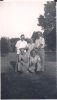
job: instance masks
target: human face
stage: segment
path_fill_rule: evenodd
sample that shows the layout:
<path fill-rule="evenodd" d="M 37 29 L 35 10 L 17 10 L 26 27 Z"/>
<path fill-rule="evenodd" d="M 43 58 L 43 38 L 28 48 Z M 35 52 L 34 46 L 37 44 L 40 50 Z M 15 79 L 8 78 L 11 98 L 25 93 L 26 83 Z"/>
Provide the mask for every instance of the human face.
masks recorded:
<path fill-rule="evenodd" d="M 24 49 L 22 48 L 20 49 L 22 56 L 24 53 Z"/>
<path fill-rule="evenodd" d="M 39 35 L 40 38 L 42 35 L 42 33 L 41 32 L 38 33 Z"/>
<path fill-rule="evenodd" d="M 32 54 L 34 58 L 36 54 L 36 53 L 33 49 Z"/>
<path fill-rule="evenodd" d="M 21 39 L 22 41 L 26 38 L 25 37 L 24 35 L 21 35 Z"/>

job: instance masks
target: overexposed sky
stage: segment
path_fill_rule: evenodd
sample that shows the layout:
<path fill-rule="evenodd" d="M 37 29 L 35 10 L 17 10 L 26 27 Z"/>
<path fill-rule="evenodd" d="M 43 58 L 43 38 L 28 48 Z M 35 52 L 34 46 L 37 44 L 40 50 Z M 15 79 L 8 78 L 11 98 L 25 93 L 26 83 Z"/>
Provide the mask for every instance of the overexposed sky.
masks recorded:
<path fill-rule="evenodd" d="M 5 1 L 0 1 L 0 37 L 5 36 L 10 38 L 15 37 L 20 37 L 21 34 L 25 34 L 25 37 L 29 37 L 30 38 L 34 30 L 35 31 L 42 31 L 41 28 L 42 27 L 37 26 L 38 21 L 37 18 L 38 18 L 40 14 L 44 14 L 44 4 L 48 1 L 53 1 L 51 0 L 3 0 Z"/>

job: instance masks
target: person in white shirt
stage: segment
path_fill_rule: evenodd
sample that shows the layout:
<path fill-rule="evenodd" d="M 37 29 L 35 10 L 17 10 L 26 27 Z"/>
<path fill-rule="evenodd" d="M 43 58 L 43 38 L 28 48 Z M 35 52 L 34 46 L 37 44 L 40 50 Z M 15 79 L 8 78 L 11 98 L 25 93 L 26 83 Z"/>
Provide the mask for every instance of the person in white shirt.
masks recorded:
<path fill-rule="evenodd" d="M 17 62 L 19 62 L 19 57 L 21 48 L 22 50 L 23 48 L 26 53 L 27 43 L 25 40 L 25 37 L 23 33 L 20 37 L 20 38 L 19 42 L 18 40 L 15 46 L 16 48 L 18 60 Z"/>
<path fill-rule="evenodd" d="M 23 34 L 20 36 L 20 40 L 18 41 L 17 42 L 15 46 L 17 51 L 17 54 L 20 54 L 20 50 L 22 47 L 25 51 L 26 50 L 27 44 L 27 42 L 25 40 L 25 36 Z"/>
<path fill-rule="evenodd" d="M 44 49 L 45 45 L 45 41 L 42 33 L 40 32 L 38 32 L 38 34 L 39 38 L 35 40 L 35 47 L 38 48 L 39 53 L 42 61 L 42 71 L 44 71 L 45 58 L 45 53 Z"/>

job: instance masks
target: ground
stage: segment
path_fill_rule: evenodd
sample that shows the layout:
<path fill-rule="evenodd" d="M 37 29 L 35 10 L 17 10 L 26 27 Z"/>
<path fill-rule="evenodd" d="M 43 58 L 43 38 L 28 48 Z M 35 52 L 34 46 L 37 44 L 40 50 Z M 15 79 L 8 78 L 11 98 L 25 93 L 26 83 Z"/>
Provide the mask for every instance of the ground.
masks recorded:
<path fill-rule="evenodd" d="M 19 73 L 16 73 L 12 71 L 13 72 L 3 73 L 1 75 L 1 98 L 4 99 L 55 99 L 57 98 L 57 94 L 56 91 L 57 93 L 56 86 L 56 70 L 55 55 L 53 54 L 48 54 L 47 56 L 46 54 L 45 65 L 45 71 L 43 72 L 37 73 L 39 74 L 33 73 L 21 73 L 23 74 Z"/>

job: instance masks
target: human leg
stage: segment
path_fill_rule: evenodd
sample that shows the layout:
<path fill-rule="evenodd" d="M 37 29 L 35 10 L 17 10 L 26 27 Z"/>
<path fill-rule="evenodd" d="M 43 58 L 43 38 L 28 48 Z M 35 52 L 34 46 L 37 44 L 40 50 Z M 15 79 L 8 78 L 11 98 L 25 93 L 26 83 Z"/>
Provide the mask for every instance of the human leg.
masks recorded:
<path fill-rule="evenodd" d="M 41 66 L 42 68 L 40 61 L 39 63 L 38 61 L 37 66 L 36 72 L 41 71 Z"/>
<path fill-rule="evenodd" d="M 45 54 L 44 49 L 41 48 L 40 52 L 42 63 L 42 71 L 44 71 L 45 61 Z"/>

